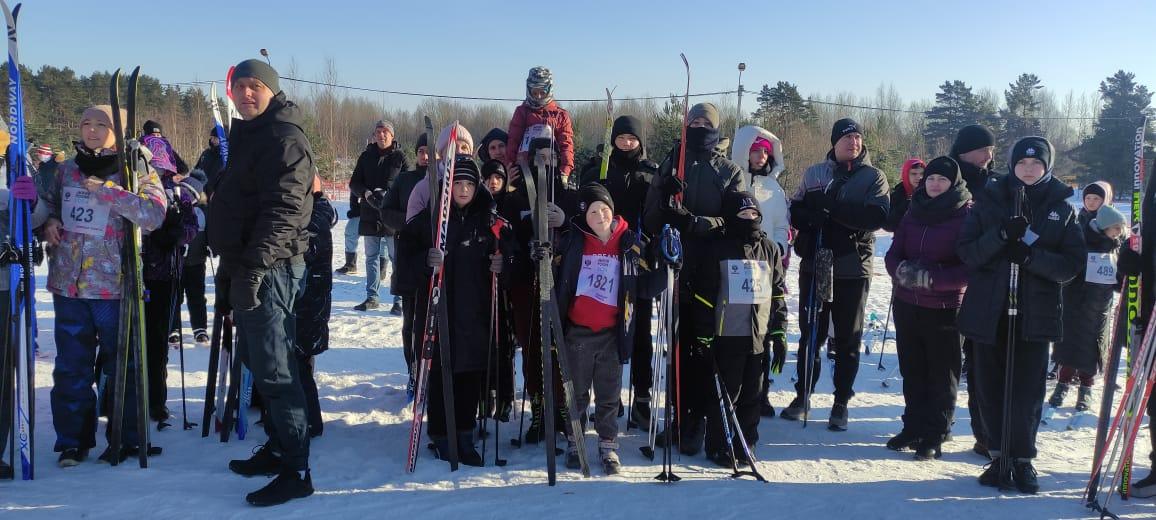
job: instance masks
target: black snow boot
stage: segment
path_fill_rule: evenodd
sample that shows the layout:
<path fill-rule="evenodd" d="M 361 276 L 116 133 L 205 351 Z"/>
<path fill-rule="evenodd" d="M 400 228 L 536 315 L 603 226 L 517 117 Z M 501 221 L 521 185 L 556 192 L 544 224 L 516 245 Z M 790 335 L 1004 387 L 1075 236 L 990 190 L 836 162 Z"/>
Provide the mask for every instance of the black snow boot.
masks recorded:
<path fill-rule="evenodd" d="M 1057 383 L 1057 384 L 1053 392 L 1048 401 L 1048 405 L 1055 408 L 1059 408 L 1063 405 L 1063 401 L 1071 385 L 1064 383 Z"/>
<path fill-rule="evenodd" d="M 247 477 L 263 475 L 268 476 L 276 475 L 281 470 L 281 457 L 273 452 L 267 445 L 260 445 L 254 451 L 253 456 L 248 459 L 242 460 L 241 459 L 231 460 L 228 465 L 229 469 L 235 473 Z"/>
<path fill-rule="evenodd" d="M 640 428 L 645 427 L 650 424 L 652 411 L 650 405 L 650 397 L 635 397 L 632 404 L 631 409 L 630 416 L 628 420 L 628 426 L 632 428 Z"/>
<path fill-rule="evenodd" d="M 1037 473 L 1032 464 L 1031 459 L 1016 459 L 1012 465 L 1012 471 L 1016 489 L 1023 493 L 1036 494 L 1039 489 L 1039 485 L 1037 477 Z"/>
<path fill-rule="evenodd" d="M 1150 498 L 1156 496 L 1156 470 L 1152 470 L 1145 478 L 1135 482 L 1132 485 L 1130 491 L 1131 496 L 1139 498 Z"/>
<path fill-rule="evenodd" d="M 485 465 L 482 456 L 477 450 L 472 429 L 471 431 L 459 432 L 457 438 L 458 442 L 459 462 L 464 465 L 476 467 L 481 467 Z"/>
<path fill-rule="evenodd" d="M 921 440 L 918 435 L 906 430 L 903 430 L 890 439 L 886 444 L 887 448 L 894 451 L 901 451 L 905 449 L 914 449 Z"/>
<path fill-rule="evenodd" d="M 914 447 L 916 460 L 932 460 L 942 458 L 942 443 L 943 436 L 933 436 L 921 439 Z"/>
<path fill-rule="evenodd" d="M 984 486 L 991 487 L 995 487 L 1003 489 L 1009 486 L 1013 482 L 1012 473 L 1013 475 L 1012 461 L 1007 461 L 1006 469 L 1000 456 L 993 454 L 993 459 L 988 464 L 984 466 L 984 471 L 978 478 L 979 483 Z M 1005 470 L 1001 476 L 1001 469 Z"/>
<path fill-rule="evenodd" d="M 361 311 L 376 310 L 380 308 L 380 304 L 377 299 L 371 298 L 367 298 L 365 301 L 358 305 L 354 306 L 354 310 Z"/>
<path fill-rule="evenodd" d="M 828 429 L 832 431 L 846 431 L 848 423 L 848 411 L 846 403 L 840 403 L 836 402 L 832 407 L 829 420 Z"/>
<path fill-rule="evenodd" d="M 345 265 L 339 268 L 335 271 L 337 274 L 348 275 L 353 275 L 357 274 L 356 259 L 358 254 L 346 252 L 345 255 L 346 261 Z"/>
<path fill-rule="evenodd" d="M 1077 402 L 1075 406 L 1076 411 L 1081 412 L 1087 411 L 1090 408 L 1092 400 L 1092 386 L 1085 386 L 1081 385 L 1078 390 L 1078 395 Z"/>
<path fill-rule="evenodd" d="M 307 497 L 313 494 L 314 490 L 312 484 L 310 472 L 306 469 L 303 479 L 299 471 L 283 471 L 267 485 L 259 490 L 248 494 L 245 500 L 252 505 L 262 507 L 282 504 L 294 499 Z"/>
<path fill-rule="evenodd" d="M 61 452 L 58 461 L 59 467 L 70 467 L 77 466 L 87 458 L 89 450 L 84 448 L 67 448 Z M 5 465 L 0 468 L 1 473 L 6 466 L 8 472 L 6 477 L 0 476 L 0 478 L 12 478 L 12 467 Z M 4 464 L 1 460 L 0 464 Z"/>
<path fill-rule="evenodd" d="M 702 451 L 705 438 L 706 422 L 703 418 L 693 418 L 685 416 L 683 418 L 686 425 L 681 432 L 682 436 L 679 447 L 680 452 L 685 455 L 692 456 L 699 454 Z"/>
<path fill-rule="evenodd" d="M 14 476 L 13 472 L 13 468 L 4 461 L 0 461 L 0 480 L 7 479 L 12 479 Z"/>
<path fill-rule="evenodd" d="M 793 421 L 798 421 L 804 416 L 804 406 L 802 398 L 798 397 L 795 397 L 787 408 L 782 409 L 780 413 L 780 417 Z"/>

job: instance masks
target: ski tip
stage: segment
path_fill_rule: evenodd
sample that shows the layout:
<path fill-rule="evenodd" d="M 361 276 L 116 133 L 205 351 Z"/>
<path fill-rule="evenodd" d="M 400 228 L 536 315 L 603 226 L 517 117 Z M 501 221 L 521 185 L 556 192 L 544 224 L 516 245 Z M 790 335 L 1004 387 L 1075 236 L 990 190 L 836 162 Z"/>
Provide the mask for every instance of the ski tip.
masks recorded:
<path fill-rule="evenodd" d="M 682 60 L 687 67 L 689 67 L 689 64 L 687 59 L 684 53 L 680 53 L 680 56 Z"/>

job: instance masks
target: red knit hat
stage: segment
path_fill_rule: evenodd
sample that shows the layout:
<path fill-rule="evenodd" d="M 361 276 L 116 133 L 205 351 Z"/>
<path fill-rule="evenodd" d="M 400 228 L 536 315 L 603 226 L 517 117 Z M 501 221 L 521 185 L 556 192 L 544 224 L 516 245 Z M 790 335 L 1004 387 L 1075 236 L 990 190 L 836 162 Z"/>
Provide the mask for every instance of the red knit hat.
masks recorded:
<path fill-rule="evenodd" d="M 751 146 L 750 151 L 761 149 L 765 150 L 768 155 L 769 156 L 773 155 L 773 143 L 770 141 L 762 137 L 757 137 L 754 141 Z"/>

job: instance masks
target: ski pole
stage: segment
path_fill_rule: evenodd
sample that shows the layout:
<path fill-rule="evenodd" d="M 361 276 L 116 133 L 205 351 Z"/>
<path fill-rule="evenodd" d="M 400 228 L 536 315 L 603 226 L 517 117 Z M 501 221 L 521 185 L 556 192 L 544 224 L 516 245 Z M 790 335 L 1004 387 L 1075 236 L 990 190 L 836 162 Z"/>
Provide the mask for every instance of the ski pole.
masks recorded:
<path fill-rule="evenodd" d="M 881 371 L 887 370 L 883 364 L 883 356 L 886 344 L 889 327 L 894 301 L 894 288 L 892 288 L 892 292 L 889 301 L 887 313 L 882 331 L 882 341 L 880 345 L 879 357 L 876 370 Z"/>

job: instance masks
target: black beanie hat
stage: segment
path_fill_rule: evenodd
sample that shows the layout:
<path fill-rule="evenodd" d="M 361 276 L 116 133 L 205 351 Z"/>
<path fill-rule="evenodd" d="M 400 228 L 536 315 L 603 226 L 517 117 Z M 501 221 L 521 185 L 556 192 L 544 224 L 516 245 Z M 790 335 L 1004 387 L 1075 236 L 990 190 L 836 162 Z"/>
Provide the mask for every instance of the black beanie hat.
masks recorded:
<path fill-rule="evenodd" d="M 927 163 L 924 169 L 924 179 L 933 174 L 938 175 L 948 178 L 954 185 L 960 178 L 960 169 L 958 163 L 952 158 L 946 156 L 942 156 L 934 159 Z"/>
<path fill-rule="evenodd" d="M 154 133 L 163 133 L 162 127 L 159 123 L 149 120 L 144 123 L 143 128 L 143 134 L 148 135 Z"/>
<path fill-rule="evenodd" d="M 428 137 L 426 133 L 422 133 L 418 138 L 415 144 L 414 149 L 415 154 L 420 148 L 424 146 L 428 146 Z"/>
<path fill-rule="evenodd" d="M 508 141 L 508 133 L 499 128 L 493 128 L 488 131 L 482 139 L 477 149 L 477 153 L 479 157 L 484 162 L 491 160 L 488 149 L 489 145 L 492 141 L 499 140 L 504 143 Z"/>
<path fill-rule="evenodd" d="M 491 176 L 498 175 L 505 181 L 508 177 L 504 164 L 500 161 L 492 158 L 484 163 L 481 169 L 481 175 L 482 179 L 487 179 Z"/>
<path fill-rule="evenodd" d="M 640 120 L 634 116 L 624 115 L 615 119 L 612 126 L 611 143 L 620 135 L 627 134 L 635 135 L 641 142 L 643 139 L 642 131 L 643 126 Z"/>
<path fill-rule="evenodd" d="M 1016 164 L 1021 160 L 1025 158 L 1034 158 L 1043 162 L 1046 174 L 1050 174 L 1052 167 L 1052 144 L 1045 138 L 1037 136 L 1030 136 L 1023 138 L 1016 142 L 1012 149 L 1009 164 L 1009 171 L 1014 174 Z"/>
<path fill-rule="evenodd" d="M 591 205 L 595 202 L 600 201 L 608 205 L 612 212 L 614 211 L 614 202 L 608 190 L 602 185 L 595 182 L 591 182 L 581 187 L 579 191 L 579 204 L 578 209 L 584 215 Z"/>
<path fill-rule="evenodd" d="M 1088 195 L 1096 195 L 1102 198 L 1102 199 L 1106 198 L 1106 192 L 1103 187 L 1098 183 L 1093 182 L 1085 186 L 1082 193 L 1082 197 L 1086 197 Z"/>
<path fill-rule="evenodd" d="M 263 61 L 255 59 L 247 59 L 236 65 L 233 72 L 232 83 L 241 78 L 253 78 L 262 82 L 275 94 L 281 91 L 279 84 L 279 75 L 275 69 L 270 65 Z"/>
<path fill-rule="evenodd" d="M 461 181 L 470 181 L 476 185 L 479 184 L 479 168 L 476 162 L 470 155 L 462 154 L 458 154 L 455 158 L 453 177 L 454 182 Z"/>
<path fill-rule="evenodd" d="M 859 124 L 853 118 L 844 118 L 835 122 L 832 129 L 830 140 L 832 146 L 844 136 L 850 133 L 858 133 L 863 134 Z"/>
<path fill-rule="evenodd" d="M 727 192 L 724 196 L 721 211 L 724 219 L 732 219 L 736 217 L 739 212 L 748 209 L 754 209 L 761 214 L 760 208 L 756 198 L 751 193 L 743 191 Z"/>
<path fill-rule="evenodd" d="M 995 136 L 989 129 L 982 125 L 978 124 L 974 124 L 963 127 L 958 133 L 952 146 L 950 154 L 956 156 L 982 148 L 995 145 Z"/>

